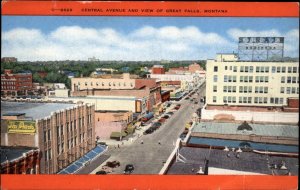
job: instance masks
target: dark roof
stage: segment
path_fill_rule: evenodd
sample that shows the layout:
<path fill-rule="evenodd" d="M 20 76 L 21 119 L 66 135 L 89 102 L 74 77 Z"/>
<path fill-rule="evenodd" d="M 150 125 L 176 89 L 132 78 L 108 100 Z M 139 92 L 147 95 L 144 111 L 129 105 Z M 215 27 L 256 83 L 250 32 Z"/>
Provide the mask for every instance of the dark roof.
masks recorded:
<path fill-rule="evenodd" d="M 222 150 L 214 149 L 202 148 L 182 147 L 180 150 L 180 154 L 186 158 L 186 163 L 178 162 L 174 162 L 168 171 L 168 174 L 194 174 L 198 171 L 200 166 L 204 169 L 204 163 L 205 159 L 209 160 L 208 166 L 211 167 L 232 170 L 265 174 L 272 175 L 272 171 L 268 166 L 274 164 L 280 164 L 283 160 L 287 168 L 288 168 L 292 175 L 298 175 L 298 168 L 299 163 L 298 158 L 285 157 L 279 156 L 269 156 L 255 153 L 251 152 L 244 152 L 240 153 L 239 159 L 234 156 L 232 151 L 228 152 Z M 274 170 L 275 173 L 283 175 L 284 171 L 278 170 Z M 230 157 L 227 157 L 227 153 L 230 153 Z M 208 175 L 209 173 L 209 169 L 208 167 Z M 191 170 L 194 168 L 194 171 Z"/>
<path fill-rule="evenodd" d="M 25 115 L 25 113 L 7 113 L 3 114 L 3 116 L 18 116 Z"/>
<path fill-rule="evenodd" d="M 30 152 L 31 150 L 35 150 L 35 148 L 29 147 L 10 147 L 2 146 L 0 147 L 1 159 L 1 164 L 7 160 L 11 161 L 18 158 L 22 157 L 24 153 Z"/>

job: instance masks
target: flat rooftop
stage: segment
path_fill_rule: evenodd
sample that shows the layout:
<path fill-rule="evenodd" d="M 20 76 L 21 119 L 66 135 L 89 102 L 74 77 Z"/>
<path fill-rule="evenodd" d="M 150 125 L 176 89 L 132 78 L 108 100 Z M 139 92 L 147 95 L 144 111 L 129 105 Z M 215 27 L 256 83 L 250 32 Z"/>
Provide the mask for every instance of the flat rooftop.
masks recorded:
<path fill-rule="evenodd" d="M 51 112 L 59 111 L 60 110 L 69 108 L 73 108 L 77 104 L 63 103 L 40 103 L 20 102 L 8 102 L 4 101 L 2 102 L 1 103 L 1 118 L 6 114 L 21 113 L 25 113 L 25 117 L 30 118 L 34 119 L 33 120 L 37 119 L 41 119 L 45 117 L 51 116 Z"/>
<path fill-rule="evenodd" d="M 24 153 L 27 153 L 31 151 L 31 150 L 35 150 L 34 148 L 30 147 L 10 147 L 0 146 L 1 164 L 7 160 L 11 161 L 18 158 L 23 156 Z"/>
<path fill-rule="evenodd" d="M 198 148 L 186 147 L 182 147 L 179 152 L 180 154 L 186 158 L 186 163 L 174 161 L 166 174 L 195 174 L 199 171 L 200 165 L 204 171 L 205 166 L 204 163 L 205 159 L 209 160 L 208 167 L 208 175 L 219 174 L 231 174 L 235 173 L 244 174 L 257 174 L 272 175 L 272 171 L 276 175 L 284 175 L 288 173 L 288 171 L 293 175 L 298 175 L 299 162 L 298 158 L 271 156 L 264 155 L 251 152 L 243 152 L 239 153 L 240 157 L 238 159 L 235 155 L 237 154 L 231 151 L 227 152 L 222 150 L 214 149 Z M 277 169 L 273 169 L 269 167 L 273 164 L 279 165 L 284 160 L 287 170 Z M 230 152 L 230 157 L 226 156 Z"/>
<path fill-rule="evenodd" d="M 203 122 L 203 121 L 199 123 L 196 123 L 192 130 L 192 132 L 208 133 L 225 134 L 245 135 L 249 135 L 253 134 L 261 136 L 275 136 L 286 137 L 299 138 L 299 127 L 295 125 L 283 125 L 261 124 L 256 124 L 248 123 L 248 125 L 253 129 L 251 130 L 238 130 L 238 127 L 243 123 L 235 123 L 207 122 Z"/>

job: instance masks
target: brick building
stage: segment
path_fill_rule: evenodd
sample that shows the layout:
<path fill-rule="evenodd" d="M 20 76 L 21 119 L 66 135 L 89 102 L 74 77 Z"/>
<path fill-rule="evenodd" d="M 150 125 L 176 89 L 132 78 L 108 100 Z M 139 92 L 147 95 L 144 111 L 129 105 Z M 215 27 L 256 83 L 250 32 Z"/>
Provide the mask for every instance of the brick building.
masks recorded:
<path fill-rule="evenodd" d="M 38 148 L 41 152 L 40 172 L 43 174 L 52 174 L 56 173 L 68 165 L 76 160 L 95 147 L 95 136 L 94 113 L 94 106 L 90 105 L 63 103 L 39 103 L 17 102 L 2 102 L 1 107 L 1 146 L 22 146 Z"/>
<path fill-rule="evenodd" d="M 39 149 L 28 147 L 16 147 L 6 146 L 2 146 L 0 147 L 1 157 L 1 174 L 39 174 L 40 172 L 40 163 L 41 155 Z"/>
<path fill-rule="evenodd" d="M 161 65 L 154 65 L 152 68 L 152 74 L 165 74 L 165 70 L 163 66 Z"/>
<path fill-rule="evenodd" d="M 18 73 L 14 74 L 13 75 L 12 70 L 4 70 L 4 74 L 1 74 L 1 97 L 2 95 L 9 96 L 16 96 L 20 94 L 26 94 L 33 89 L 32 77 L 32 73 Z"/>

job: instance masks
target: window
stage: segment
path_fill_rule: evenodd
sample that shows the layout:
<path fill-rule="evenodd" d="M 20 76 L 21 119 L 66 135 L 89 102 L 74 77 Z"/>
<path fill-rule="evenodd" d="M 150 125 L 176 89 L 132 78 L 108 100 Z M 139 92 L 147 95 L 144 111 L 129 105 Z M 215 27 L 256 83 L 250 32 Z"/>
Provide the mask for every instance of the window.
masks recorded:
<path fill-rule="evenodd" d="M 230 70 L 232 70 L 232 66 L 230 66 Z"/>
<path fill-rule="evenodd" d="M 48 141 L 52 140 L 51 139 L 51 132 L 52 131 L 48 130 Z"/>
<path fill-rule="evenodd" d="M 272 73 L 275 73 L 276 71 L 276 67 L 274 66 L 272 66 Z"/>
<path fill-rule="evenodd" d="M 236 92 L 236 86 L 233 86 L 232 92 Z"/>
<path fill-rule="evenodd" d="M 216 103 L 216 96 L 213 96 L 213 102 Z"/>
<path fill-rule="evenodd" d="M 214 72 L 218 72 L 218 66 L 214 66 Z"/>
<path fill-rule="evenodd" d="M 227 86 L 223 86 L 223 92 L 227 92 Z"/>
<path fill-rule="evenodd" d="M 253 66 L 250 66 L 249 68 L 249 72 L 252 73 L 253 73 Z"/>
<path fill-rule="evenodd" d="M 213 86 L 213 92 L 217 92 L 217 86 Z"/>
<path fill-rule="evenodd" d="M 264 97 L 263 99 L 263 103 L 267 104 L 267 97 Z"/>
<path fill-rule="evenodd" d="M 248 76 L 244 76 L 244 82 L 248 82 Z"/>
<path fill-rule="evenodd" d="M 264 93 L 268 93 L 268 87 L 264 87 Z"/>
<path fill-rule="evenodd" d="M 241 66 L 240 68 L 240 72 L 244 72 L 244 66 Z"/>
<path fill-rule="evenodd" d="M 287 83 L 291 83 L 291 77 L 287 77 Z"/>
<path fill-rule="evenodd" d="M 244 82 L 244 76 L 240 76 L 240 82 Z"/>
<path fill-rule="evenodd" d="M 47 131 L 44 131 L 44 142 L 48 141 L 47 140 Z"/>
<path fill-rule="evenodd" d="M 232 103 L 236 103 L 236 97 L 234 95 L 232 98 Z"/>
<path fill-rule="evenodd" d="M 247 103 L 247 97 L 243 97 L 243 103 Z"/>
<path fill-rule="evenodd" d="M 260 82 L 264 82 L 264 76 L 260 76 Z"/>
<path fill-rule="evenodd" d="M 232 75 L 228 76 L 228 82 L 232 82 L 232 76 L 230 76 Z"/>
<path fill-rule="evenodd" d="M 242 97 L 239 97 L 239 103 L 242 103 Z"/>
<path fill-rule="evenodd" d="M 280 98 L 279 100 L 279 104 L 283 104 L 283 98 Z"/>
<path fill-rule="evenodd" d="M 226 75 L 224 75 L 224 82 L 228 82 L 228 76 Z"/>
<path fill-rule="evenodd" d="M 288 67 L 288 73 L 292 73 L 292 67 Z"/>
<path fill-rule="evenodd" d="M 297 87 L 297 94 L 299 94 L 299 87 Z"/>
<path fill-rule="evenodd" d="M 281 68 L 279 67 L 277 67 L 277 73 L 280 73 Z"/>
<path fill-rule="evenodd" d="M 253 82 L 253 76 L 249 76 L 249 82 Z"/>
<path fill-rule="evenodd" d="M 233 68 L 233 72 L 237 72 L 237 66 L 234 66 Z"/>
<path fill-rule="evenodd" d="M 265 82 L 269 82 L 269 79 L 268 81 L 269 77 L 267 76 L 265 76 Z"/>
<path fill-rule="evenodd" d="M 89 83 L 92 85 L 90 86 L 93 86 L 93 82 Z"/>
<path fill-rule="evenodd" d="M 259 82 L 259 76 L 256 76 L 255 78 L 255 82 Z"/>
<path fill-rule="evenodd" d="M 260 69 L 260 67 L 258 65 L 256 68 L 256 73 L 259 73 Z"/>
<path fill-rule="evenodd" d="M 275 98 L 275 104 L 278 104 L 279 102 L 279 98 Z"/>
<path fill-rule="evenodd" d="M 281 78 L 281 83 L 285 83 L 285 77 L 283 75 Z"/>
<path fill-rule="evenodd" d="M 229 96 L 228 99 L 228 103 L 231 103 L 231 96 Z"/>
<path fill-rule="evenodd" d="M 297 67 L 293 67 L 293 73 L 297 73 Z"/>
<path fill-rule="evenodd" d="M 268 73 L 269 73 L 269 67 L 265 67 L 265 72 Z"/>
<path fill-rule="evenodd" d="M 227 97 L 225 96 L 223 96 L 223 103 L 227 103 Z"/>
<path fill-rule="evenodd" d="M 261 87 L 263 86 L 259 87 L 259 93 L 263 93 L 263 87 Z"/>
<path fill-rule="evenodd" d="M 236 82 L 236 76 L 233 76 L 233 82 Z"/>
<path fill-rule="evenodd" d="M 258 89 L 259 89 L 256 85 L 255 89 L 255 93 L 258 93 Z"/>
<path fill-rule="evenodd" d="M 270 98 L 270 103 L 274 104 L 272 103 L 274 103 L 274 98 Z"/>
<path fill-rule="evenodd" d="M 247 66 L 245 66 L 245 72 L 249 73 L 247 72 L 249 72 L 249 67 Z"/>
<path fill-rule="evenodd" d="M 225 70 L 227 70 L 227 66 L 225 66 Z"/>
<path fill-rule="evenodd" d="M 259 97 L 259 103 L 262 104 L 263 102 L 263 98 L 261 97 Z"/>
<path fill-rule="evenodd" d="M 102 86 L 104 86 L 104 82 L 102 82 Z"/>
<path fill-rule="evenodd" d="M 87 86 L 87 82 L 85 82 L 85 86 Z"/>
<path fill-rule="evenodd" d="M 248 103 L 251 103 L 252 101 L 252 97 L 248 97 Z"/>
<path fill-rule="evenodd" d="M 258 97 L 255 97 L 254 99 L 254 103 L 258 103 Z"/>
<path fill-rule="evenodd" d="M 264 67 L 260 67 L 260 72 L 263 73 L 264 73 Z"/>
<path fill-rule="evenodd" d="M 292 77 L 292 83 L 296 83 L 296 77 Z"/>
<path fill-rule="evenodd" d="M 281 69 L 281 72 L 284 73 L 286 72 L 286 67 L 281 67 L 282 71 Z"/>
<path fill-rule="evenodd" d="M 291 93 L 294 94 L 296 93 L 296 88 L 294 87 L 292 87 Z"/>
<path fill-rule="evenodd" d="M 247 93 L 247 89 L 248 91 L 247 86 L 242 87 L 244 88 L 244 91 L 242 92 Z"/>
<path fill-rule="evenodd" d="M 280 93 L 284 93 L 284 87 L 281 87 L 280 89 Z"/>
<path fill-rule="evenodd" d="M 232 92 L 232 86 L 228 86 L 228 92 Z"/>
<path fill-rule="evenodd" d="M 252 93 L 252 86 L 249 86 L 248 88 L 248 92 L 251 93 Z"/>
<path fill-rule="evenodd" d="M 290 87 L 286 87 L 286 93 L 289 94 L 291 93 L 291 88 Z"/>

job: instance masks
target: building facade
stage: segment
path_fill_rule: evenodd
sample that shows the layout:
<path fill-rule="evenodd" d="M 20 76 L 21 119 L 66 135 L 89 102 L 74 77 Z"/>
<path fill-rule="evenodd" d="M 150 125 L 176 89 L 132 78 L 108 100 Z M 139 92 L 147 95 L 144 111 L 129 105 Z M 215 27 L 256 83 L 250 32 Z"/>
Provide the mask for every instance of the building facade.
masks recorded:
<path fill-rule="evenodd" d="M 208 105 L 225 105 L 248 106 L 277 107 L 287 106 L 287 98 L 297 98 L 299 95 L 299 62 L 250 62 L 238 61 L 238 57 L 233 54 L 218 54 L 216 60 L 207 60 L 206 100 Z"/>
<path fill-rule="evenodd" d="M 161 65 L 154 65 L 151 70 L 153 71 L 150 73 L 155 74 L 165 74 L 165 70 L 163 66 Z"/>
<path fill-rule="evenodd" d="M 2 59 L 1 57 L 1 62 L 11 63 L 16 62 L 17 62 L 17 58 L 13 57 L 3 57 Z"/>
<path fill-rule="evenodd" d="M 85 77 L 87 78 L 71 78 L 71 94 L 76 94 L 77 91 L 91 90 L 116 89 L 134 89 L 135 87 L 135 80 L 134 78 L 130 78 L 130 74 L 129 73 L 125 73 L 121 76 L 112 75 L 110 76 L 101 76 L 101 78 Z"/>
<path fill-rule="evenodd" d="M 17 102 L 2 102 L 1 107 L 1 146 L 21 146 L 34 147 L 39 149 L 41 153 L 40 172 L 42 174 L 52 174 L 56 173 L 76 160 L 95 147 L 95 127 L 94 118 L 95 114 L 93 105 L 80 104 L 52 103 L 39 103 Z"/>
<path fill-rule="evenodd" d="M 1 95 L 8 96 L 16 96 L 20 94 L 27 95 L 27 93 L 33 89 L 32 78 L 32 74 L 30 73 L 18 73 L 14 74 L 13 75 L 12 70 L 4 70 L 4 74 L 1 74 Z"/>

